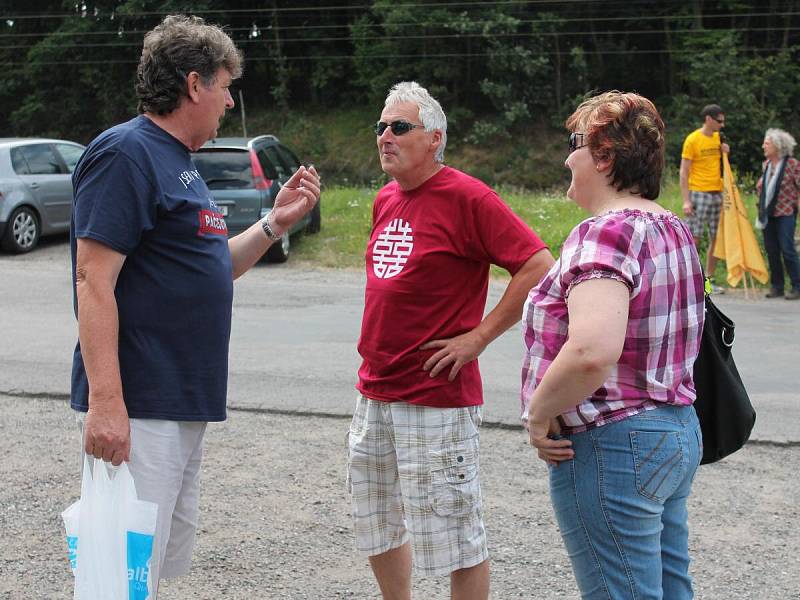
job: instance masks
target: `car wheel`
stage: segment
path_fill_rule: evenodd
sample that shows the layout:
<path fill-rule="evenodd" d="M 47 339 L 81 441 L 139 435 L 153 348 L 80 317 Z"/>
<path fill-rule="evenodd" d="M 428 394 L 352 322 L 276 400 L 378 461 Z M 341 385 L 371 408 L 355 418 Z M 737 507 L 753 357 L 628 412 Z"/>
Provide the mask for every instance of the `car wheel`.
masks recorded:
<path fill-rule="evenodd" d="M 274 243 L 268 250 L 266 255 L 268 262 L 279 263 L 283 263 L 288 260 L 290 251 L 290 236 L 288 230 L 281 238 L 280 240 Z"/>
<path fill-rule="evenodd" d="M 315 234 L 321 231 L 321 210 L 320 206 L 321 202 L 319 200 L 312 210 L 310 214 L 310 219 L 309 223 L 306 228 L 306 232 L 310 234 Z"/>
<path fill-rule="evenodd" d="M 7 222 L 5 234 L 2 239 L 2 246 L 4 250 L 14 253 L 23 253 L 28 252 L 33 249 L 37 245 L 40 235 L 40 226 L 38 216 L 30 207 L 24 206 L 20 206 L 12 212 L 9 221 Z"/>

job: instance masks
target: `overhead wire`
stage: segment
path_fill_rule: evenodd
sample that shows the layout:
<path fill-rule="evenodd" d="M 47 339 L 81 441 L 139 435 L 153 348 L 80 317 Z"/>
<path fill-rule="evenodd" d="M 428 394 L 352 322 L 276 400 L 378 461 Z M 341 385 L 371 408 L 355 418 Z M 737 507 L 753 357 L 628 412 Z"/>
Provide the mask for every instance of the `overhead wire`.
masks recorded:
<path fill-rule="evenodd" d="M 294 62 L 352 59 L 366 60 L 385 59 L 412 58 L 416 60 L 439 60 L 443 58 L 475 58 L 491 56 L 519 56 L 514 52 L 439 53 L 433 52 L 427 55 L 413 54 L 393 54 L 335 55 L 269 56 L 245 57 L 245 62 L 277 62 L 281 61 Z M 656 49 L 620 49 L 599 51 L 582 50 L 583 54 L 588 56 L 601 55 L 640 55 L 644 54 L 659 55 L 665 54 L 672 55 L 694 54 L 695 50 L 677 50 L 667 51 Z M 90 60 L 50 61 L 36 61 L 35 65 L 68 65 L 72 66 L 102 64 L 137 64 L 139 60 L 133 58 L 129 60 L 121 59 Z M 780 51 L 785 49 L 776 47 L 748 47 L 739 49 L 743 52 L 763 53 Z M 544 56 L 573 56 L 571 51 L 556 51 L 554 52 L 538 52 Z M 28 64 L 27 62 L 5 62 L 10 66 L 14 65 L 18 66 Z"/>
<path fill-rule="evenodd" d="M 578 35 L 584 35 L 583 31 L 559 31 L 555 32 L 528 32 L 484 33 L 469 33 L 401 35 L 373 35 L 365 36 L 281 38 L 276 39 L 261 35 L 257 38 L 236 40 L 237 45 L 256 44 L 278 44 L 304 42 L 327 42 L 350 41 L 403 40 L 412 39 L 416 40 L 467 39 L 503 38 L 568 37 Z M 60 49 L 67 48 L 108 48 L 141 47 L 141 41 L 135 42 L 89 43 L 60 43 L 54 46 Z M 755 32 L 793 32 L 800 31 L 800 27 L 771 28 L 765 27 L 757 28 L 730 28 L 723 30 L 715 30 L 734 33 Z M 616 35 L 662 35 L 664 30 L 615 30 L 613 31 L 597 31 L 596 34 L 601 36 Z M 685 29 L 679 30 L 669 30 L 669 34 L 690 34 L 707 35 L 709 30 Z M 30 45 L 0 45 L 0 50 L 30 48 Z"/>
<path fill-rule="evenodd" d="M 560 24 L 593 22 L 597 23 L 627 21 L 675 21 L 696 20 L 696 15 L 668 15 L 606 16 L 578 17 L 564 17 L 517 20 L 517 24 Z M 791 17 L 800 15 L 800 11 L 783 11 L 777 12 L 719 13 L 701 15 L 704 22 L 717 19 L 773 17 Z M 60 32 L 56 31 L 0 33 L 0 37 L 47 35 L 56 35 L 75 36 L 108 34 L 109 35 L 119 35 L 119 28 L 114 30 L 91 32 Z M 326 24 L 310 25 L 280 25 L 281 29 L 327 29 L 350 28 L 354 23 L 335 25 Z M 391 23 L 391 27 L 413 27 L 442 26 L 441 22 L 412 22 L 402 23 Z M 250 31 L 252 24 L 245 27 L 224 27 L 228 31 Z M 362 25 L 378 28 L 387 26 L 381 22 Z M 492 24 L 487 20 L 472 21 L 473 24 Z M 72 13 L 59 18 L 81 18 Z M 148 30 L 135 30 L 129 33 L 145 34 Z M 6 17 L 0 16 L 0 21 L 7 20 L 14 20 L 14 17 Z M 272 13 L 275 9 L 263 9 Z M 37 18 L 47 18 L 41 16 Z"/>
<path fill-rule="evenodd" d="M 272 24 L 259 27 L 254 20 L 251 25 L 244 27 L 226 27 L 226 31 L 239 33 L 257 31 L 259 37 L 236 39 L 238 45 L 255 47 L 282 44 L 337 42 L 353 42 L 407 39 L 422 41 L 448 39 L 484 39 L 488 36 L 496 38 L 521 39 L 540 37 L 568 38 L 587 33 L 579 30 L 502 32 L 488 34 L 484 32 L 427 33 L 406 35 L 382 34 L 311 37 L 272 37 Z M 660 20 L 680 21 L 694 20 L 696 15 L 657 15 L 582 17 L 559 17 L 555 19 L 522 19 L 514 22 L 514 26 L 539 25 L 560 25 L 592 21 L 596 23 L 633 22 Z M 0 39 L 10 41 L 11 45 L 0 45 L 0 50 L 30 50 L 34 45 L 14 44 L 13 38 L 51 36 L 56 40 L 65 38 L 103 35 L 116 36 L 143 36 L 146 30 L 125 31 L 121 26 L 118 30 L 70 32 L 56 31 L 0 33 Z M 466 6 L 525 6 L 596 4 L 596 0 L 481 0 L 473 2 L 404 3 L 395 6 L 405 7 Z M 247 9 L 216 9 L 198 12 L 198 14 L 216 13 L 253 15 L 305 10 L 318 11 L 353 10 L 354 6 L 318 6 Z M 665 30 L 672 34 L 706 34 L 710 31 L 718 31 L 766 33 L 778 32 L 796 38 L 794 34 L 799 28 L 789 25 L 782 27 L 737 27 L 710 29 L 687 28 Z M 141 48 L 141 38 L 127 41 L 94 43 L 54 43 L 53 48 L 59 50 L 74 48 Z M 800 15 L 800 11 L 788 11 L 779 12 L 756 12 L 701 15 L 705 23 L 718 19 L 728 19 L 762 17 L 791 17 Z M 689 51 L 677 49 L 634 49 L 600 50 L 582 49 L 585 55 L 616 54 L 681 54 Z M 274 28 L 282 32 L 302 30 L 345 29 L 351 30 L 353 23 L 342 24 L 284 25 Z M 620 35 L 630 36 L 645 35 L 664 35 L 665 29 L 612 30 L 608 31 L 594 29 L 592 33 L 597 36 Z M 431 22 L 385 23 L 365 23 L 366 28 L 445 27 L 440 21 Z M 323 58 L 417 58 L 418 54 L 400 55 L 342 55 L 328 55 Z M 320 60 L 320 56 L 289 56 L 276 57 L 245 57 L 250 61 L 279 60 Z M 92 64 L 109 61 L 74 60 L 64 61 L 37 62 L 41 64 Z M 490 54 L 470 53 L 435 54 L 442 57 L 484 56 Z M 741 48 L 746 52 L 765 52 L 785 50 L 785 48 Z M 163 10 L 118 15 L 122 19 L 131 15 L 154 15 L 167 14 Z M 76 14 L 68 13 L 63 15 L 36 15 L 37 18 L 77 18 Z M 571 51 L 545 52 L 550 56 L 571 55 Z M 469 22 L 473 25 L 495 24 L 487 19 Z M 0 18 L 1 19 L 34 18 L 34 14 Z M 622 4 L 628 7 L 636 0 L 623 0 Z M 360 8 L 373 8 L 373 5 L 359 5 Z M 610 2 L 606 0 L 602 6 L 607 6 Z M 672 0 L 677 4 L 681 4 L 681 0 Z"/>
<path fill-rule="evenodd" d="M 435 8 L 439 7 L 452 8 L 456 7 L 495 6 L 505 5 L 511 7 L 520 7 L 550 5 L 565 5 L 574 6 L 584 4 L 600 4 L 605 7 L 615 4 L 628 7 L 635 3 L 630 0 L 618 0 L 614 2 L 610 0 L 466 0 L 460 1 L 425 2 L 399 2 L 394 4 L 392 8 Z M 376 8 L 373 4 L 317 6 L 266 7 L 262 8 L 230 9 L 204 9 L 195 11 L 194 14 L 253 14 L 299 12 L 320 12 L 366 10 Z M 63 18 L 81 14 L 81 9 L 71 13 L 41 14 L 30 14 L 24 13 L 6 16 L 0 15 L 1 19 L 10 19 Z M 134 11 L 119 13 L 119 16 L 165 16 L 176 11 Z M 639 0 L 643 6 L 652 7 L 652 0 Z M 89 14 L 88 8 L 86 17 L 98 17 L 106 11 Z M 678 5 L 685 4 L 683 0 L 670 0 Z M 660 0 L 660 4 L 668 4 L 669 0 Z M 116 14 L 113 10 L 107 14 Z"/>

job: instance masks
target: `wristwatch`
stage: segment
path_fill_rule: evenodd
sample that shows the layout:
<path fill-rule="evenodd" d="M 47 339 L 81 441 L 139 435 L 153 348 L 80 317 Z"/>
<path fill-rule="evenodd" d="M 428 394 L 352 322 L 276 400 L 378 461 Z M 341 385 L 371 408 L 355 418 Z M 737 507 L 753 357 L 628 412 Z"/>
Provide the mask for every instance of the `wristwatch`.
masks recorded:
<path fill-rule="evenodd" d="M 274 242 L 280 240 L 282 236 L 277 234 L 273 229 L 270 223 L 270 217 L 272 213 L 270 210 L 261 220 L 262 227 L 264 232 L 270 240 Z"/>

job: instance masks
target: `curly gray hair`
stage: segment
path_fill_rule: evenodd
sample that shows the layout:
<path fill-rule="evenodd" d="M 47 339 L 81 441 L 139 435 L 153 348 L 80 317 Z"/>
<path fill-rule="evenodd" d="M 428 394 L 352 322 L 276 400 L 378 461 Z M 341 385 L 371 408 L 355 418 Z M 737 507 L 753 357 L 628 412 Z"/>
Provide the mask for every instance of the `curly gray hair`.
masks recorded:
<path fill-rule="evenodd" d="M 219 27 L 206 24 L 201 17 L 181 15 L 169 15 L 159 25 L 145 35 L 143 49 L 138 67 L 135 87 L 139 112 L 149 112 L 161 115 L 170 113 L 178 107 L 182 97 L 186 95 L 186 77 L 191 72 L 197 72 L 203 84 L 208 87 L 213 84 L 217 71 L 223 67 L 229 71 L 233 79 L 240 78 L 243 68 L 243 56 L 229 36 Z"/>
<path fill-rule="evenodd" d="M 419 108 L 419 116 L 426 131 L 441 130 L 442 140 L 434 158 L 438 162 L 443 162 L 447 138 L 447 122 L 445 114 L 437 100 L 431 96 L 429 92 L 417 83 L 412 81 L 396 83 L 390 90 L 385 101 L 385 107 L 406 102 L 415 103 Z"/>
<path fill-rule="evenodd" d="M 778 128 L 771 128 L 766 130 L 765 139 L 769 139 L 776 148 L 780 157 L 792 156 L 796 143 L 795 138 L 787 132 Z"/>

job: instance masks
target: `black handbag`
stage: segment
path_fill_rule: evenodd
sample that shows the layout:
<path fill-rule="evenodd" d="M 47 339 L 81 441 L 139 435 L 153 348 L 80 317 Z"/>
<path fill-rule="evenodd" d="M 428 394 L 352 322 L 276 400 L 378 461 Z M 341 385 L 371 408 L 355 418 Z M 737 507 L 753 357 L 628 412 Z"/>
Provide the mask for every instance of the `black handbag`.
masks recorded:
<path fill-rule="evenodd" d="M 735 324 L 712 301 L 710 295 L 705 295 L 705 320 L 699 353 L 694 365 L 694 380 L 697 396 L 694 406 L 700 423 L 703 439 L 703 456 L 700 464 L 713 463 L 738 450 L 747 442 L 755 422 L 756 414 L 737 369 L 731 352 L 735 334 Z"/>

